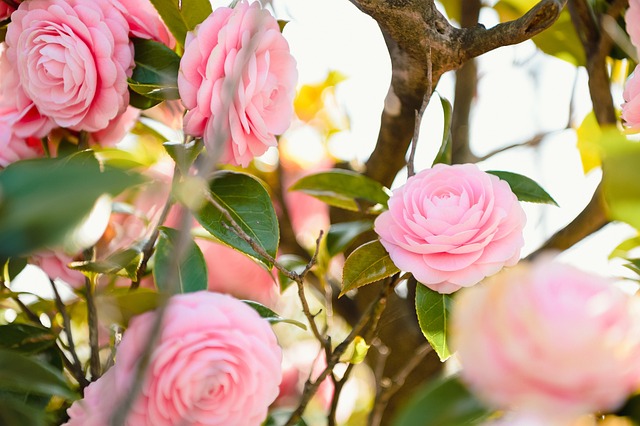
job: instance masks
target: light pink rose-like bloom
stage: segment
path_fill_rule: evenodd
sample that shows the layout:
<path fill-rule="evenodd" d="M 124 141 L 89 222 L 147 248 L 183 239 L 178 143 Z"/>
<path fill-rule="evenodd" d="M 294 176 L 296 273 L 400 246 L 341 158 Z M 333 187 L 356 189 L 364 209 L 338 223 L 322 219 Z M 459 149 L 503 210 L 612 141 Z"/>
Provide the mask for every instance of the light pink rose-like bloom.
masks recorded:
<path fill-rule="evenodd" d="M 262 10 L 258 2 L 251 4 L 241 0 L 234 9 L 223 7 L 217 9 L 192 32 L 188 33 L 178 76 L 179 91 L 183 102 L 188 111 L 184 119 L 185 133 L 202 138 L 210 151 L 222 150 L 220 161 L 246 167 L 254 157 L 261 155 L 270 147 L 278 144 L 274 135 L 282 133 L 289 127 L 293 111 L 293 101 L 297 79 L 296 61 L 290 54 L 288 43 L 282 35 L 276 20 L 267 10 Z M 219 133 L 226 137 L 223 146 L 214 146 Z"/>
<path fill-rule="evenodd" d="M 69 419 L 65 426 L 108 426 L 115 407 L 118 405 L 117 397 L 122 396 L 115 391 L 115 368 L 112 367 L 98 379 L 85 388 L 83 399 L 75 401 L 67 411 Z"/>
<path fill-rule="evenodd" d="M 640 71 L 637 65 L 635 69 L 626 81 L 623 93 L 623 98 L 625 102 L 622 105 L 622 114 L 621 114 L 624 124 L 628 127 L 640 131 Z"/>
<path fill-rule="evenodd" d="M 140 110 L 131 106 L 128 106 L 123 113 L 118 115 L 110 121 L 106 128 L 90 134 L 90 143 L 105 147 L 111 147 L 122 141 L 127 134 L 132 130 L 140 116 Z"/>
<path fill-rule="evenodd" d="M 266 418 L 268 407 L 276 399 L 281 378 L 282 353 L 269 323 L 243 302 L 228 295 L 206 292 L 199 292 L 173 296 L 167 306 L 158 343 L 151 356 L 148 374 L 125 422 L 126 426 L 220 425 L 257 426 Z M 68 412 L 71 418 L 68 425 L 83 425 L 104 419 L 104 413 L 113 413 L 119 401 L 113 399 L 126 395 L 156 317 L 155 312 L 148 312 L 132 319 L 117 350 L 117 359 L 107 378 L 109 386 L 98 385 L 95 393 L 89 389 L 85 400 L 74 403 Z M 97 401 L 96 393 L 101 390 L 117 397 L 106 396 L 106 401 Z"/>
<path fill-rule="evenodd" d="M 375 230 L 395 265 L 402 270 L 411 272 L 419 282 L 440 293 L 451 293 L 463 287 L 472 286 L 487 276 L 494 274 L 505 266 L 514 266 L 518 261 L 524 241 L 522 233 L 526 220 L 525 213 L 507 183 L 495 176 L 484 172 L 473 164 L 453 165 L 436 164 L 433 168 L 424 170 L 409 178 L 403 186 L 395 190 L 388 203 L 390 209 L 382 213 L 375 221 Z"/>
<path fill-rule="evenodd" d="M 640 0 L 629 0 L 629 7 L 625 14 L 625 19 L 626 29 L 630 37 L 631 41 L 636 48 L 636 49 L 640 49 Z"/>
<path fill-rule="evenodd" d="M 119 9 L 126 19 L 129 25 L 131 35 L 138 38 L 149 39 L 160 42 L 173 49 L 176 44 L 176 40 L 170 32 L 152 3 L 148 0 L 113 0 L 114 6 Z"/>
<path fill-rule="evenodd" d="M 202 239 L 198 239 L 197 243 L 201 250 L 206 261 L 208 273 L 208 287 L 210 291 L 229 294 L 237 298 L 253 300 L 273 309 L 279 296 L 278 286 L 274 278 L 271 274 L 245 255 L 233 249 L 222 244 Z"/>
<path fill-rule="evenodd" d="M 8 58 L 18 71 L 22 88 L 42 115 L 49 117 L 59 126 L 76 130 L 97 131 L 106 128 L 110 121 L 125 110 L 129 100 L 127 77 L 131 75 L 133 64 L 133 47 L 128 38 L 129 27 L 123 15 L 107 0 L 31 0 L 23 3 L 12 15 L 12 21 L 8 28 L 6 38 Z"/>
<path fill-rule="evenodd" d="M 57 251 L 52 251 L 48 250 L 36 253 L 30 257 L 30 263 L 34 264 L 44 271 L 50 279 L 54 280 L 59 279 L 70 285 L 72 288 L 79 288 L 85 285 L 85 277 L 81 272 L 68 268 L 68 264 L 74 261 L 73 257 Z"/>
<path fill-rule="evenodd" d="M 48 118 L 41 115 L 37 108 L 24 92 L 20 84 L 20 78 L 16 68 L 11 64 L 6 52 L 6 46 L 3 42 L 0 46 L 0 94 L 0 166 L 4 167 L 13 162 L 24 159 L 42 156 L 44 152 L 39 138 L 43 137 L 54 127 L 54 123 Z"/>
<path fill-rule="evenodd" d="M 488 279 L 480 285 L 461 292 L 455 301 L 452 315 L 451 342 L 459 357 L 462 367 L 461 378 L 477 396 L 493 407 L 518 411 L 561 421 L 599 411 L 616 410 L 640 384 L 640 318 L 637 301 L 620 290 L 607 279 L 581 271 L 573 267 L 542 259 L 531 265 L 520 265 Z"/>

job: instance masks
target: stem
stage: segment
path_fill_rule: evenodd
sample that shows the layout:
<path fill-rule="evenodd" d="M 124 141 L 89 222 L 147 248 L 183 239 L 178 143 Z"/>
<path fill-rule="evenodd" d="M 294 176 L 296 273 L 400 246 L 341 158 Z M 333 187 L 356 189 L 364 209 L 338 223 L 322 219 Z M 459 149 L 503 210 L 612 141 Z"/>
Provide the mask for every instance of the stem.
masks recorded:
<path fill-rule="evenodd" d="M 16 9 L 19 7 L 19 3 L 18 3 L 13 0 L 2 0 L 2 2 L 3 2 L 9 6 L 15 9 Z"/>
<path fill-rule="evenodd" d="M 369 306 L 359 321 L 354 327 L 346 338 L 336 347 L 331 355 L 327 360 L 327 366 L 317 378 L 313 382 L 309 380 L 305 383 L 305 387 L 298 406 L 284 425 L 285 426 L 292 426 L 299 421 L 307 405 L 317 390 L 320 385 L 332 371 L 335 366 L 348 347 L 367 325 L 371 325 L 370 330 L 374 330 L 376 328 L 383 311 L 386 306 L 386 301 L 388 296 L 397 282 L 397 280 L 387 280 L 378 296 Z"/>
<path fill-rule="evenodd" d="M 391 397 L 403 386 L 407 378 L 432 350 L 432 347 L 426 343 L 420 347 L 402 370 L 398 372 L 393 379 L 384 378 L 380 382 L 380 387 L 374 407 L 369 418 L 369 426 L 379 426 L 382 420 L 383 414 Z"/>
<path fill-rule="evenodd" d="M 356 364 L 349 364 L 343 376 L 340 380 L 336 380 L 332 374 L 332 378 L 334 385 L 334 395 L 333 393 L 330 409 L 328 420 L 328 426 L 336 426 L 336 416 L 339 399 L 341 393 L 343 388 L 349 377 L 355 365 Z"/>
<path fill-rule="evenodd" d="M 88 278 L 85 281 L 85 287 L 88 319 L 89 331 L 89 342 L 91 350 L 90 357 L 90 367 L 91 379 L 95 380 L 101 376 L 101 369 L 99 353 L 98 334 L 98 319 L 96 306 L 94 296 L 94 282 Z"/>
<path fill-rule="evenodd" d="M 67 367 L 74 377 L 79 383 L 82 389 L 89 384 L 82 369 L 82 365 L 77 354 L 75 344 L 71 330 L 71 323 L 69 315 L 53 280 L 49 279 L 52 288 L 54 293 L 56 306 L 62 317 L 64 329 L 67 339 L 68 350 L 71 355 L 73 362 L 69 362 Z"/>

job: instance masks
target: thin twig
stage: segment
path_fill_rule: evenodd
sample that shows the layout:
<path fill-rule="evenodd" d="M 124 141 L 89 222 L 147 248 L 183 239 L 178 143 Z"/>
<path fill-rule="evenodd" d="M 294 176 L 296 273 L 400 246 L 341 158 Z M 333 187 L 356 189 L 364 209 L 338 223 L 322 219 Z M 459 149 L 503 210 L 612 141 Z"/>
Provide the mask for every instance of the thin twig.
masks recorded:
<path fill-rule="evenodd" d="M 356 364 L 349 364 L 343 376 L 340 380 L 336 380 L 334 376 L 331 376 L 333 381 L 334 387 L 334 395 L 333 393 L 328 420 L 328 426 L 336 426 L 336 414 L 340 396 L 343 388 L 349 378 L 352 371 Z"/>
<path fill-rule="evenodd" d="M 82 364 L 77 354 L 73 335 L 71 329 L 71 323 L 69 315 L 56 286 L 53 280 L 49 279 L 52 288 L 54 293 L 56 306 L 63 320 L 63 324 L 67 342 L 67 349 L 71 356 L 73 361 L 69 367 L 70 372 L 79 383 L 82 389 L 89 384 L 82 369 Z"/>
<path fill-rule="evenodd" d="M 146 272 L 148 263 L 154 251 L 155 244 L 159 234 L 159 227 L 164 224 L 170 211 L 174 204 L 173 196 L 170 193 L 159 218 L 154 228 L 154 231 L 146 241 L 142 248 L 143 259 L 136 273 L 136 278 L 131 282 L 130 290 L 136 290 L 139 286 L 142 278 Z M 180 173 L 179 168 L 176 162 L 174 169 L 172 183 L 172 188 Z"/>
<path fill-rule="evenodd" d="M 433 92 L 431 48 L 429 46 L 426 61 L 427 67 L 427 90 L 423 99 L 420 109 L 415 111 L 415 117 L 414 132 L 411 144 L 409 159 L 407 163 L 407 171 L 408 177 L 415 175 L 415 159 L 421 124 L 424 113 L 430 101 Z"/>
<path fill-rule="evenodd" d="M 402 369 L 391 379 L 387 378 L 380 380 L 380 387 L 381 389 L 378 393 L 374 407 L 369 418 L 369 426 L 380 426 L 384 412 L 391 398 L 404 384 L 407 378 L 413 371 L 425 358 L 433 349 L 427 342 L 419 348 L 409 360 L 403 369 Z"/>
<path fill-rule="evenodd" d="M 321 384 L 331 372 L 354 339 L 369 325 L 373 329 L 377 327 L 380 317 L 386 306 L 386 300 L 395 285 L 398 281 L 389 279 L 384 285 L 377 298 L 373 300 L 365 312 L 346 338 L 335 348 L 331 355 L 327 360 L 327 366 L 314 381 L 308 380 L 305 384 L 304 390 L 299 402 L 298 406 L 290 416 L 284 426 L 292 426 L 301 419 L 302 414 L 305 410 L 307 405 Z"/>
<path fill-rule="evenodd" d="M 95 302 L 94 293 L 95 283 L 87 277 L 85 280 L 85 293 L 87 306 L 87 310 L 89 330 L 90 358 L 90 367 L 91 379 L 95 380 L 101 376 L 101 366 L 99 354 L 98 329 L 98 321 L 97 310 Z"/>

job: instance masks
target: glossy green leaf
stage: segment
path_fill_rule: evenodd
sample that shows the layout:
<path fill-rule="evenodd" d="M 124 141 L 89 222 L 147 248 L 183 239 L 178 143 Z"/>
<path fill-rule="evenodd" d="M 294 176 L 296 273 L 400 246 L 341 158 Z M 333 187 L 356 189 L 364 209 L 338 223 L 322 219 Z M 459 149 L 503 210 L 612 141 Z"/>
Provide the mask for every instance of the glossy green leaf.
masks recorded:
<path fill-rule="evenodd" d="M 114 323 L 126 327 L 130 319 L 133 317 L 149 311 L 154 310 L 159 306 L 163 298 L 169 297 L 157 291 L 145 288 L 139 288 L 132 292 L 128 287 L 116 287 L 105 292 L 101 292 L 96 295 L 96 305 L 100 307 L 98 313 L 101 323 L 108 324 Z M 77 308 L 82 312 L 86 312 L 85 302 L 81 299 L 77 304 Z"/>
<path fill-rule="evenodd" d="M 294 191 L 300 191 L 312 196 L 330 205 L 341 208 L 353 211 L 361 211 L 361 201 L 366 201 L 373 204 L 382 204 L 386 206 L 387 201 L 389 197 L 388 191 L 379 183 L 361 174 L 352 171 L 337 169 L 310 175 L 304 177 L 291 186 L 289 190 Z"/>
<path fill-rule="evenodd" d="M 349 291 L 385 278 L 401 271 L 394 265 L 385 249 L 378 239 L 364 244 L 352 252 L 346 260 L 343 270 L 343 285 L 340 296 Z"/>
<path fill-rule="evenodd" d="M 515 173 L 504 171 L 488 171 L 486 172 L 498 177 L 508 183 L 512 191 L 520 201 L 554 205 L 558 206 L 555 200 L 535 181 L 525 176 Z"/>
<path fill-rule="evenodd" d="M 33 354 L 38 353 L 52 347 L 55 343 L 57 337 L 50 329 L 19 323 L 13 323 L 0 326 L 0 348 L 13 350 L 26 354 Z"/>
<path fill-rule="evenodd" d="M 144 102 L 144 98 L 159 102 L 166 99 L 179 99 L 177 80 L 180 62 L 180 57 L 173 51 L 163 44 L 152 40 L 134 38 L 133 41 L 135 54 L 134 58 L 135 64 L 132 75 L 128 80 L 130 91 L 140 96 L 132 96 L 130 103 L 140 104 Z"/>
<path fill-rule="evenodd" d="M 131 248 L 113 253 L 104 260 L 92 261 L 83 261 L 71 262 L 68 266 L 73 269 L 83 272 L 91 272 L 110 275 L 115 275 L 125 277 L 131 279 L 135 279 L 143 258 L 143 254 L 138 250 Z"/>
<path fill-rule="evenodd" d="M 211 14 L 212 10 L 209 0 L 150 0 L 159 13 L 165 23 L 180 45 L 184 45 L 186 33 L 194 28 Z"/>
<path fill-rule="evenodd" d="M 219 171 L 214 176 L 209 186 L 211 196 L 225 209 L 248 236 L 272 258 L 276 257 L 279 240 L 279 227 L 277 217 L 268 192 L 263 184 L 255 178 L 247 174 L 228 171 Z M 193 213 L 197 220 L 206 230 L 223 243 L 244 253 L 254 258 L 270 270 L 273 266 L 271 261 L 266 257 L 259 254 L 229 226 L 228 222 L 223 213 L 210 203 L 206 203 L 204 207 Z"/>
<path fill-rule="evenodd" d="M 45 417 L 45 411 L 36 409 L 32 406 L 16 398 L 6 397 L 0 397 L 0 424 L 7 426 L 45 426 L 47 423 Z"/>
<path fill-rule="evenodd" d="M 176 163 L 183 175 L 187 175 L 189 169 L 203 149 L 204 145 L 201 139 L 195 139 L 186 144 L 179 142 L 173 142 L 171 141 L 163 143 L 163 145 L 167 152 Z"/>
<path fill-rule="evenodd" d="M 176 263 L 176 247 L 178 246 L 181 236 L 178 230 L 166 227 L 160 227 L 160 232 L 155 252 L 155 262 L 153 272 L 155 283 L 159 290 L 170 294 L 195 292 L 208 289 L 208 281 L 207 266 L 203 255 L 200 249 L 189 235 L 187 245 L 180 260 Z M 179 269 L 172 274 L 170 269 L 174 264 Z M 168 281 L 171 275 L 177 280 L 177 283 Z"/>
<path fill-rule="evenodd" d="M 118 169 L 106 167 L 102 170 L 95 158 L 75 155 L 62 159 L 42 159 L 26 160 L 13 163 L 0 172 L 0 257 L 8 257 L 24 255 L 46 246 L 53 246 L 63 243 L 86 219 L 100 196 L 104 194 L 116 195 L 125 189 L 144 181 L 143 177 Z"/>
<path fill-rule="evenodd" d="M 307 266 L 308 261 L 297 255 L 286 254 L 278 257 L 278 262 L 288 270 L 295 272 L 299 274 L 303 272 Z M 285 291 L 294 281 L 293 281 L 280 271 L 278 269 L 278 276 L 280 287 L 281 292 Z"/>
<path fill-rule="evenodd" d="M 444 97 L 440 96 L 440 99 L 443 110 L 444 118 L 444 127 L 441 145 L 433 163 L 433 165 L 441 163 L 447 164 L 451 164 L 452 158 L 452 134 L 451 130 L 452 116 L 452 111 L 453 109 L 451 103 Z"/>
<path fill-rule="evenodd" d="M 286 323 L 294 325 L 304 330 L 308 329 L 304 324 L 298 321 L 291 319 L 287 319 L 283 318 L 269 308 L 257 302 L 249 300 L 242 300 L 257 312 L 260 316 L 262 318 L 273 324 L 278 323 Z"/>
<path fill-rule="evenodd" d="M 129 105 L 138 109 L 145 110 L 157 105 L 162 102 L 162 100 L 149 98 L 134 91 L 131 88 L 129 91 Z"/>
<path fill-rule="evenodd" d="M 48 365 L 42 363 L 15 351 L 4 349 L 0 349 L 0 389 L 5 390 L 51 396 L 55 395 L 70 399 L 75 399 L 75 394 L 70 389 L 63 375 Z"/>
<path fill-rule="evenodd" d="M 5 266 L 5 279 L 9 282 L 16 278 L 16 276 L 22 272 L 28 263 L 26 258 L 16 257 L 11 257 L 7 262 Z"/>
<path fill-rule="evenodd" d="M 330 257 L 332 257 L 342 252 L 348 248 L 358 236 L 367 231 L 373 229 L 373 222 L 368 220 L 361 220 L 363 221 L 344 222 L 331 225 L 327 233 L 326 240 L 326 247 Z"/>
<path fill-rule="evenodd" d="M 427 340 L 438 355 L 441 361 L 448 359 L 452 355 L 448 346 L 448 337 L 449 317 L 452 306 L 452 299 L 451 295 L 441 294 L 418 283 L 416 290 L 416 312 L 420 328 Z"/>
<path fill-rule="evenodd" d="M 490 415 L 490 411 L 477 400 L 455 376 L 452 376 L 431 381 L 415 393 L 393 422 L 393 426 L 443 426 L 447 425 L 464 426 L 478 425 Z"/>

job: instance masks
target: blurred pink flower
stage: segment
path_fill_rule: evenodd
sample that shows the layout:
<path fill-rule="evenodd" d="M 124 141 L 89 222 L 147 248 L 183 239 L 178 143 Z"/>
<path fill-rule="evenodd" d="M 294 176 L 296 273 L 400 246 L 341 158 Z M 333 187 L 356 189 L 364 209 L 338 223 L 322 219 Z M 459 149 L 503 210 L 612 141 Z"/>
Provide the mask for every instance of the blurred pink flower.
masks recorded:
<path fill-rule="evenodd" d="M 474 285 L 485 277 L 496 273 L 505 266 L 514 266 L 518 261 L 524 241 L 522 233 L 526 220 L 525 213 L 507 183 L 494 176 L 480 170 L 475 164 L 449 165 L 437 164 L 433 168 L 424 170 L 409 178 L 403 186 L 395 190 L 389 201 L 389 210 L 382 213 L 375 221 L 375 230 L 381 242 L 398 268 L 412 273 L 419 282 L 440 293 L 451 293 L 461 288 Z"/>
<path fill-rule="evenodd" d="M 149 39 L 160 42 L 173 49 L 177 42 L 162 20 L 159 14 L 153 5 L 149 0 L 116 0 L 112 3 L 124 16 L 130 28 L 131 36 L 145 39 Z"/>
<path fill-rule="evenodd" d="M 59 279 L 63 281 L 74 288 L 80 288 L 84 286 L 85 280 L 85 276 L 80 272 L 69 268 L 66 266 L 74 260 L 73 257 L 65 254 L 59 251 L 51 251 L 42 251 L 30 256 L 30 263 L 34 264 L 44 271 L 50 279 L 54 280 Z"/>
<path fill-rule="evenodd" d="M 115 392 L 115 380 L 114 367 L 105 372 L 98 380 L 91 383 L 84 391 L 84 398 L 79 400 L 75 401 L 67 411 L 70 420 L 63 425 L 70 426 L 105 426 L 109 425 L 113 410 L 118 402 L 117 398 L 122 395 Z"/>
<path fill-rule="evenodd" d="M 206 292 L 199 292 L 172 296 L 166 309 L 158 342 L 152 353 L 147 376 L 124 425 L 131 426 L 216 425 L 257 426 L 266 418 L 268 407 L 276 398 L 281 377 L 281 351 L 270 325 L 246 304 L 228 295 Z M 105 401 L 97 401 L 93 392 L 89 392 L 85 402 L 76 402 L 68 411 L 71 417 L 69 425 L 89 424 L 93 415 L 103 417 L 103 413 L 112 413 L 116 407 L 112 399 L 126 396 L 156 317 L 153 311 L 132 318 L 117 351 L 116 363 L 109 373 L 110 387 L 102 389 L 100 385 L 91 385 L 110 394 Z"/>
<path fill-rule="evenodd" d="M 210 291 L 229 294 L 237 298 L 253 300 L 273 309 L 279 295 L 279 290 L 277 282 L 271 274 L 245 255 L 222 244 L 202 239 L 198 239 L 197 243 L 203 253 L 208 268 L 208 287 Z"/>
<path fill-rule="evenodd" d="M 521 265 L 490 278 L 480 285 L 461 292 L 454 304 L 452 322 L 452 347 L 457 351 L 462 367 L 461 377 L 480 398 L 495 408 L 510 409 L 561 420 L 599 411 L 616 410 L 640 384 L 640 317 L 637 302 L 605 279 L 543 258 L 532 265 Z"/>
<path fill-rule="evenodd" d="M 288 44 L 280 32 L 276 19 L 256 2 L 251 5 L 245 1 L 240 1 L 234 9 L 224 7 L 218 8 L 192 32 L 188 33 L 179 72 L 178 83 L 181 98 L 188 111 L 184 119 L 185 133 L 194 136 L 202 136 L 207 147 L 212 152 L 220 152 L 222 162 L 246 167 L 254 157 L 261 155 L 271 146 L 275 146 L 277 142 L 274 135 L 283 133 L 290 125 L 297 78 L 296 62 L 290 53 Z M 221 146 L 216 146 L 220 134 L 225 138 Z"/>
<path fill-rule="evenodd" d="M 636 67 L 625 83 L 625 87 L 623 93 L 623 98 L 625 102 L 622 105 L 622 118 L 625 125 L 640 132 L 640 72 L 638 66 Z"/>
<path fill-rule="evenodd" d="M 108 147 L 115 146 L 118 142 L 122 141 L 127 134 L 133 129 L 140 115 L 140 110 L 134 107 L 128 106 L 123 113 L 118 115 L 110 121 L 106 128 L 90 134 L 90 140 L 91 142 L 103 147 Z"/>
<path fill-rule="evenodd" d="M 626 12 L 625 19 L 626 29 L 630 37 L 631 41 L 638 51 L 640 48 L 640 0 L 629 0 L 629 7 Z"/>
<path fill-rule="evenodd" d="M 127 77 L 131 75 L 133 64 L 133 49 L 128 37 L 129 27 L 124 17 L 108 0 L 31 0 L 23 3 L 12 15 L 12 21 L 7 30 L 6 41 L 8 47 L 6 53 L 10 62 L 17 68 L 23 90 L 42 114 L 49 117 L 59 126 L 76 130 L 97 131 L 105 128 L 113 118 L 124 112 L 129 100 Z"/>

